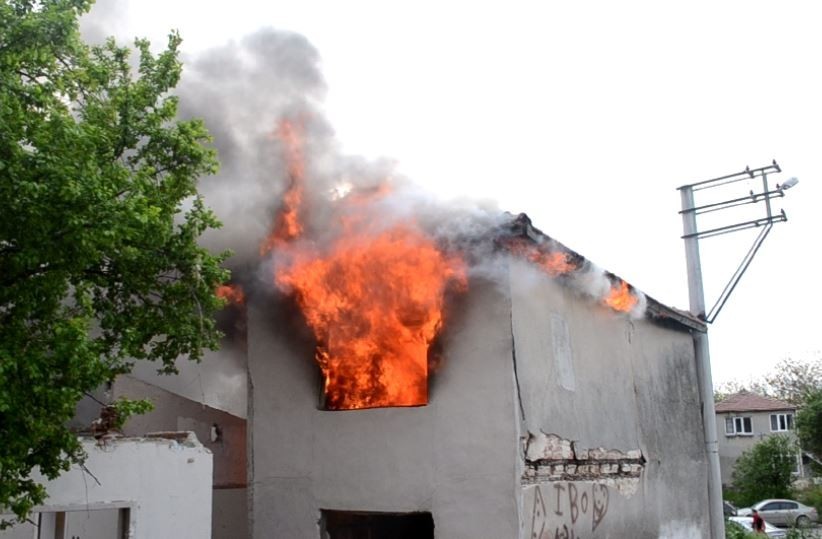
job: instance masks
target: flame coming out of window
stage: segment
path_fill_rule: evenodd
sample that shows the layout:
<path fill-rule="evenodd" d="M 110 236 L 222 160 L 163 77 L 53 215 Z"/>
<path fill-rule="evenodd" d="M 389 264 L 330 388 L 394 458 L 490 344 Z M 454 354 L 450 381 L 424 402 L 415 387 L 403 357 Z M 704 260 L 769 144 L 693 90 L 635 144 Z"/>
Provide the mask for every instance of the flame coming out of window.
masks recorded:
<path fill-rule="evenodd" d="M 467 285 L 465 264 L 459 255 L 446 253 L 412 221 L 400 222 L 387 226 L 368 207 L 388 192 L 384 187 L 369 194 L 353 191 L 337 198 L 333 203 L 349 206 L 349 211 L 342 211 L 335 239 L 317 244 L 302 236 L 306 229 L 299 218 L 306 212 L 301 206 L 305 170 L 299 130 L 292 127 L 279 129 L 285 147 L 291 183 L 269 237 L 262 243 L 261 252 L 276 251 L 274 281 L 280 289 L 293 295 L 317 341 L 315 356 L 323 375 L 326 408 L 339 410 L 391 406 L 409 406 L 426 404 L 428 400 L 428 349 L 443 325 L 445 296 L 449 288 L 464 290 Z"/>

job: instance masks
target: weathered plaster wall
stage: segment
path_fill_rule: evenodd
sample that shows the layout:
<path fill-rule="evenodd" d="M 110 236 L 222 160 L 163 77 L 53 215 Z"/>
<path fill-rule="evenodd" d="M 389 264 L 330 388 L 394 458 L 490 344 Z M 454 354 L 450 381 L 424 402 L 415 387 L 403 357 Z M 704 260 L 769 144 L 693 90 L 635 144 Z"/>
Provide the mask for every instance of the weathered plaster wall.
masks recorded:
<path fill-rule="evenodd" d="M 218 488 L 244 488 L 247 483 L 247 443 L 246 420 L 183 397 L 137 379 L 127 374 L 117 378 L 111 390 L 112 399 L 123 397 L 134 399 L 149 399 L 155 408 L 148 413 L 131 417 L 123 428 L 123 433 L 128 436 L 140 436 L 148 432 L 167 431 L 193 431 L 198 439 L 213 455 L 213 487 Z"/>
<path fill-rule="evenodd" d="M 520 509 L 522 517 L 520 536 L 541 539 L 557 537 L 708 537 L 707 469 L 691 334 L 657 326 L 644 319 L 633 321 L 577 296 L 569 289 L 521 264 L 511 265 L 512 317 L 521 405 L 523 483 Z M 553 434 L 568 442 L 566 458 L 537 460 L 526 467 L 526 443 L 529 435 Z M 596 448 L 621 450 L 624 461 L 602 452 L 600 465 L 587 450 Z M 643 462 L 637 478 L 630 465 L 640 453 Z"/>
<path fill-rule="evenodd" d="M 249 518 L 247 498 L 248 494 L 247 488 L 213 489 L 212 522 L 212 532 L 211 539 L 245 539 L 249 537 L 248 522 Z"/>
<path fill-rule="evenodd" d="M 516 466 L 518 450 L 510 322 L 510 300 L 505 292 L 487 283 L 474 282 L 449 322 L 443 345 L 445 361 L 430 383 L 430 401 L 426 407 L 324 412 L 318 409 L 320 387 L 310 339 L 298 344 L 294 339 L 298 329 L 288 324 L 288 312 L 279 320 L 270 316 L 279 310 L 259 303 L 249 306 L 249 364 L 252 392 L 251 426 L 253 479 L 250 484 L 253 536 L 259 538 L 318 539 L 320 509 L 403 512 L 431 511 L 437 537 L 452 539 L 485 537 L 516 538 L 519 526 L 516 502 L 519 483 Z"/>
<path fill-rule="evenodd" d="M 159 438 L 133 438 L 110 440 L 101 446 L 95 439 L 84 439 L 83 446 L 88 455 L 86 466 L 96 480 L 78 467 L 74 467 L 55 480 L 45 483 L 49 496 L 46 506 L 35 508 L 35 512 L 47 513 L 61 511 L 83 513 L 111 508 L 126 508 L 130 510 L 129 539 L 153 539 L 167 537 L 183 539 L 200 539 L 210 537 L 211 531 L 212 460 L 210 452 L 192 435 L 181 441 Z"/>

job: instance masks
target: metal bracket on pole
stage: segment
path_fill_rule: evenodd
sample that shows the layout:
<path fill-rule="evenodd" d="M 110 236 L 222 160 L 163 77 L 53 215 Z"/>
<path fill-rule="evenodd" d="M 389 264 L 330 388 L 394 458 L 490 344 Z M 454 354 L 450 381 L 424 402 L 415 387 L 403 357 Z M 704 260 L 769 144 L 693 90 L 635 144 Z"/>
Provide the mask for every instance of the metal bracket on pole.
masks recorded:
<path fill-rule="evenodd" d="M 713 323 L 748 267 L 775 223 L 788 221 L 784 209 L 774 215 L 771 205 L 771 199 L 785 197 L 784 191 L 788 186 L 771 189 L 768 184 L 768 174 L 782 172 L 775 159 L 770 165 L 754 169 L 747 168 L 740 172 L 680 187 L 680 191 L 688 196 L 683 198 L 683 207 L 680 212 L 686 224 L 682 238 L 686 241 L 686 251 L 696 251 L 696 263 L 699 267 L 698 250 L 698 240 L 757 227 L 763 227 L 749 250 L 725 287 L 709 313 L 705 314 L 704 309 L 694 313 L 708 323 Z M 739 222 L 702 231 L 698 230 L 696 223 L 696 217 L 703 214 L 745 205 L 765 203 L 766 216 L 751 220 Z M 696 206 L 693 199 L 694 192 L 748 180 L 758 179 L 762 179 L 762 190 L 755 193 L 752 189 L 747 196 Z M 693 268 L 699 275 L 699 288 L 702 290 L 701 267 Z M 690 257 L 695 258 L 692 252 Z"/>

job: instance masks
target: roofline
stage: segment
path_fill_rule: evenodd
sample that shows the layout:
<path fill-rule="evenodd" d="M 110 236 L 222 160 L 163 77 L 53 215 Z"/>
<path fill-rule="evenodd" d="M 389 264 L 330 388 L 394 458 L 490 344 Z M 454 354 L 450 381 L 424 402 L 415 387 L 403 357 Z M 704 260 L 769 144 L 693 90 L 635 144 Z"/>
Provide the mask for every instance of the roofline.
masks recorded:
<path fill-rule="evenodd" d="M 764 409 L 738 408 L 735 408 L 719 410 L 714 409 L 716 414 L 729 413 L 738 413 L 742 412 L 753 413 L 766 413 L 770 412 L 791 411 L 796 411 L 798 408 L 794 406 L 789 407 Z"/>
<path fill-rule="evenodd" d="M 643 292 L 647 300 L 645 316 L 648 320 L 662 326 L 674 329 L 707 333 L 707 323 L 701 319 L 688 312 L 665 305 Z M 516 216 L 512 215 L 512 219 L 506 226 L 509 232 L 519 236 L 526 237 L 535 242 L 547 240 L 555 244 L 561 249 L 580 262 L 580 268 L 586 262 L 591 263 L 587 258 L 533 226 L 530 218 L 524 212 Z M 607 275 L 623 280 L 614 274 L 606 271 Z M 640 290 L 630 283 L 626 282 L 631 289 Z"/>

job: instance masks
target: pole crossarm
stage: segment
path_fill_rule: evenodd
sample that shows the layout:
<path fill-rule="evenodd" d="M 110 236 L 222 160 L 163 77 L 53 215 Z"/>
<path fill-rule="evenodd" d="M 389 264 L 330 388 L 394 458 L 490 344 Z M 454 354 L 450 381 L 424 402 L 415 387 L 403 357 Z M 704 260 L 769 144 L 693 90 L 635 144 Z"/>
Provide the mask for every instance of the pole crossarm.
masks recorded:
<path fill-rule="evenodd" d="M 688 234 L 682 236 L 682 239 L 693 238 L 706 238 L 755 227 L 766 226 L 771 226 L 775 223 L 788 221 L 786 215 L 783 210 L 779 215 L 761 218 L 753 220 L 702 231 L 695 232 Z"/>
<path fill-rule="evenodd" d="M 754 169 L 748 167 L 744 170 L 736 173 L 690 184 L 681 186 L 677 190 L 690 189 L 693 191 L 697 191 L 741 181 L 752 179 L 764 175 L 781 172 L 781 168 L 774 159 L 772 164 Z"/>

